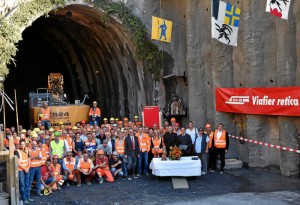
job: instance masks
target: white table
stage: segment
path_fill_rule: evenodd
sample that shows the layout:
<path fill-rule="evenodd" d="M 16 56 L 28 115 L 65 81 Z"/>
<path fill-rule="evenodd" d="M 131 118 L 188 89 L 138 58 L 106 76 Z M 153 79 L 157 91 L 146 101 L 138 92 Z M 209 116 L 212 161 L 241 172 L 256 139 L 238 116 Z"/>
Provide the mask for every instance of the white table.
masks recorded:
<path fill-rule="evenodd" d="M 201 176 L 201 161 L 200 159 L 196 160 L 192 160 L 191 157 L 181 157 L 180 160 L 169 160 L 167 157 L 168 161 L 162 161 L 161 158 L 153 158 L 153 159 L 150 164 L 150 168 L 152 169 L 152 174 L 156 176 L 181 176 L 185 177 L 194 176 Z"/>

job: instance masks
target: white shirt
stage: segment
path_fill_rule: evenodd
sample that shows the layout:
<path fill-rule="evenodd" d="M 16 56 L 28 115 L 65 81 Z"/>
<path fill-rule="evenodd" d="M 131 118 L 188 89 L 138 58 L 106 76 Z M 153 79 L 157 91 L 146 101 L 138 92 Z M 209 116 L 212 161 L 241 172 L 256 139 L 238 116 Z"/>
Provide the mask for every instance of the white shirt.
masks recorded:
<path fill-rule="evenodd" d="M 185 133 L 190 135 L 192 142 L 192 144 L 194 144 L 196 136 L 196 133 L 199 137 L 199 133 L 197 129 L 193 128 L 192 130 L 188 129 L 187 129 Z"/>
<path fill-rule="evenodd" d="M 218 129 L 217 136 L 217 140 L 219 140 L 220 139 L 222 135 L 222 131 L 219 131 Z"/>

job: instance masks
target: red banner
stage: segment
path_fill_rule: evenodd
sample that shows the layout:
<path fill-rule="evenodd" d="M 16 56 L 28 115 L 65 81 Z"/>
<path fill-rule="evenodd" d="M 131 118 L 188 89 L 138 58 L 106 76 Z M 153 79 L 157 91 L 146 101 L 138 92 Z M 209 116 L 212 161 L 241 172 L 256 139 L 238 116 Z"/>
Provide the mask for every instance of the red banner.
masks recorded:
<path fill-rule="evenodd" d="M 293 116 L 300 116 L 300 109 L 299 105 L 300 97 L 300 87 L 274 87 L 270 88 L 216 88 L 216 110 L 220 112 L 225 112 L 238 113 L 249 114 L 270 115 Z"/>
<path fill-rule="evenodd" d="M 151 128 L 153 127 L 153 124 L 157 124 L 159 129 L 160 129 L 161 122 L 160 111 L 158 106 L 146 106 L 144 107 L 143 118 L 143 125 L 148 127 Z"/>

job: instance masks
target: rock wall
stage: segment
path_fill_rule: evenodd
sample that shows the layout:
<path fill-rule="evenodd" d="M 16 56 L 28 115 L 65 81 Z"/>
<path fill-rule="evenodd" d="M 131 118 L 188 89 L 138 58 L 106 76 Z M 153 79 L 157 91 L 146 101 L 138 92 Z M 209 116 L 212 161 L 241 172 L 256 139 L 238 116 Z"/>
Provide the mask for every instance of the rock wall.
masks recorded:
<path fill-rule="evenodd" d="M 151 24 L 150 16 L 155 15 L 173 21 L 173 35 L 172 43 L 158 43 L 162 49 L 172 56 L 174 60 L 172 70 L 168 69 L 168 73 L 182 74 L 187 72 L 188 86 L 178 79 L 173 79 L 175 83 L 165 82 L 165 101 L 168 102 L 168 91 L 175 92 L 188 107 L 189 113 L 187 118 L 194 121 L 197 126 L 201 126 L 208 121 L 215 125 L 219 122 L 223 122 L 231 134 L 240 134 L 241 119 L 243 119 L 245 134 L 247 138 L 299 149 L 299 117 L 277 117 L 254 115 L 238 115 L 215 112 L 215 87 L 260 87 L 293 86 L 300 85 L 300 1 L 292 1 L 288 21 L 277 18 L 265 12 L 266 1 L 256 0 L 246 1 L 226 0 L 242 9 L 238 40 L 238 47 L 233 47 L 224 45 L 211 38 L 211 11 L 210 0 L 173 0 L 153 1 L 127 0 L 126 4 L 133 6 L 137 10 L 136 14 L 140 16 L 149 28 Z M 238 151 L 238 157 L 253 167 L 278 167 L 283 175 L 299 175 L 299 164 L 300 158 L 299 154 L 282 151 L 247 143 L 243 144 L 233 142 L 232 152 Z"/>

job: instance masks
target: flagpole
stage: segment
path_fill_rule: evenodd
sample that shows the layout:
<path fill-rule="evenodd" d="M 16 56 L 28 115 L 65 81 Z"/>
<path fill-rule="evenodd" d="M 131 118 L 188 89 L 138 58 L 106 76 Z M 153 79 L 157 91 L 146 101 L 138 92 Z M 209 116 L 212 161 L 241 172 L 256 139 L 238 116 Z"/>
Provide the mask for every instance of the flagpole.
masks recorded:
<path fill-rule="evenodd" d="M 16 114 L 17 130 L 18 135 L 20 135 L 19 125 L 18 114 L 17 98 L 16 93 L 16 89 L 14 89 L 15 98 L 15 102 Z"/>

